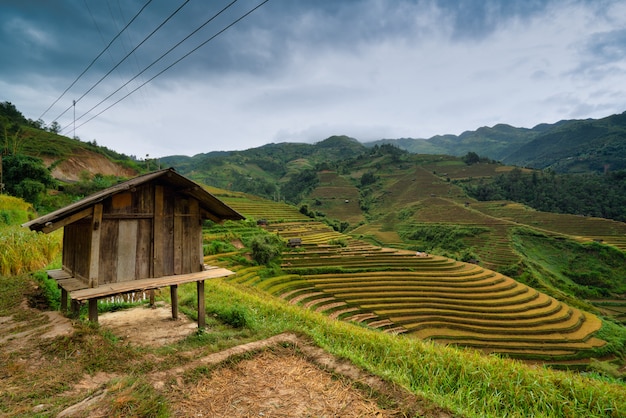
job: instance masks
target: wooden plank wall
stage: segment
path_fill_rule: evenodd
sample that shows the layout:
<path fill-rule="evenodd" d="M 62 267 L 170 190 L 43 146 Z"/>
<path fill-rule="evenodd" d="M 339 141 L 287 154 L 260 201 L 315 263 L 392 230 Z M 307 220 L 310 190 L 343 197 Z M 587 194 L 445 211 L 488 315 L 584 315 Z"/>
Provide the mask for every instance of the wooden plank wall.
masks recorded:
<path fill-rule="evenodd" d="M 196 199 L 177 198 L 175 208 L 174 230 L 175 252 L 175 274 L 184 274 L 194 272 L 201 271 L 203 267 L 201 253 L 202 249 L 201 244 L 201 233 L 202 235 L 199 203 Z"/>
<path fill-rule="evenodd" d="M 170 187 L 153 184 L 146 184 L 131 190 L 113 195 L 102 202 L 102 221 L 93 223 L 93 216 L 76 222 L 65 227 L 63 260 L 64 267 L 76 277 L 87 282 L 90 275 L 90 269 L 97 273 L 97 278 L 92 278 L 95 286 L 141 279 L 191 273 L 203 270 L 202 239 L 202 226 L 199 202 L 195 199 L 180 194 Z M 90 258 L 90 250 L 93 244 L 92 239 L 97 239 L 99 234 L 98 244 L 92 247 L 98 251 L 96 258 Z"/>
<path fill-rule="evenodd" d="M 100 283 L 114 283 L 151 277 L 153 273 L 152 240 L 152 229 L 154 213 L 154 185 L 143 185 L 133 190 L 115 195 L 105 201 L 105 214 L 103 222 L 102 242 L 102 250 L 100 254 L 100 262 L 101 270 Z"/>
<path fill-rule="evenodd" d="M 63 240 L 63 257 L 62 264 L 64 269 L 72 273 L 74 277 L 88 284 L 90 256 L 91 242 L 91 220 L 84 219 L 65 226 Z"/>
<path fill-rule="evenodd" d="M 153 273 L 155 278 L 174 274 L 174 210 L 173 203 L 175 195 L 171 189 L 157 185 L 155 188 L 155 213 L 153 229 L 154 267 Z"/>

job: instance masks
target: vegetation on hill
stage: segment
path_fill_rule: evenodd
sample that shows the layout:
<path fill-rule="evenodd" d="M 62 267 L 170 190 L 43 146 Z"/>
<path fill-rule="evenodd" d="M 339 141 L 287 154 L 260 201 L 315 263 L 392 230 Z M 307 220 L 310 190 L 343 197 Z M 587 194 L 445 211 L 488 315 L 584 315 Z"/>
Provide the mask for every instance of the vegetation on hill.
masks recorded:
<path fill-rule="evenodd" d="M 0 103 L 0 135 L 2 135 L 2 155 L 13 155 L 24 154 L 39 157 L 48 156 L 60 159 L 69 157 L 79 149 L 85 148 L 103 155 L 123 165 L 130 165 L 134 167 L 137 161 L 136 156 L 128 156 L 102 146 L 98 146 L 96 140 L 85 142 L 81 141 L 77 138 L 71 138 L 58 134 L 60 127 L 54 123 L 47 128 L 42 120 L 36 121 L 25 118 L 21 112 L 10 102 Z"/>
<path fill-rule="evenodd" d="M 413 153 L 422 153 L 461 156 L 469 152 L 474 152 L 511 165 L 541 169 L 549 169 L 562 173 L 583 173 L 587 172 L 602 173 L 608 170 L 622 170 L 626 168 L 626 112 L 600 119 L 576 120 L 566 120 L 551 124 L 540 124 L 531 129 L 513 127 L 509 125 L 499 124 L 492 127 L 482 127 L 474 131 L 466 131 L 459 135 L 438 135 L 428 139 L 417 139 L 407 138 L 376 141 L 366 144 L 373 145 L 384 143 L 396 145 Z"/>
<path fill-rule="evenodd" d="M 518 149 L 515 153 L 502 161 L 520 166 L 528 166 L 540 169 L 550 168 L 555 171 L 572 173 L 587 172 L 594 172 L 601 173 L 607 170 L 626 170 L 626 140 L 626 112 L 619 114 L 596 120 L 591 119 L 571 121 L 559 125 L 545 132 Z"/>
<path fill-rule="evenodd" d="M 525 174 L 519 168 L 486 180 L 481 179 L 476 183 L 467 185 L 466 189 L 470 196 L 482 201 L 507 200 L 523 203 L 535 209 L 547 212 L 564 213 L 605 218 L 626 222 L 626 170 L 611 172 L 602 175 L 596 174 L 558 175 L 553 172 L 541 172 L 535 171 Z"/>
<path fill-rule="evenodd" d="M 267 230 L 287 239 L 294 237 L 301 239 L 303 248 L 284 253 L 281 271 L 259 276 L 251 271 L 234 278 L 237 283 L 257 286 L 263 290 L 332 316 L 366 323 L 375 328 L 404 332 L 397 327 L 410 324 L 409 313 L 412 309 L 434 308 L 435 299 L 425 299 L 423 303 L 403 302 L 403 298 L 411 299 L 408 293 L 424 285 L 423 292 L 434 283 L 420 284 L 421 270 L 431 258 L 424 255 L 424 245 L 440 244 L 434 251 L 440 252 L 442 246 L 452 253 L 451 248 L 470 248 L 468 242 L 481 235 L 490 234 L 493 224 L 487 223 L 478 227 L 476 221 L 466 225 L 459 215 L 463 210 L 471 214 L 476 211 L 460 205 L 461 211 L 454 214 L 461 225 L 427 224 L 421 230 L 432 238 L 408 246 L 420 249 L 418 253 L 383 250 L 355 240 L 330 229 L 322 224 L 306 219 L 284 222 L 285 215 L 271 216 L 274 203 L 267 201 L 264 205 L 238 206 L 243 200 L 229 203 L 250 219 L 269 216 Z M 577 309 L 601 313 L 602 309 L 580 299 L 602 295 L 619 295 L 624 289 L 622 252 L 597 243 L 591 243 L 593 250 L 559 234 L 554 255 L 562 264 L 550 263 L 551 258 L 536 257 L 529 249 L 530 238 L 543 234 L 530 228 L 525 230 L 511 223 L 510 240 L 525 246 L 517 248 L 515 265 L 508 268 L 520 281 L 540 290 Z M 550 353 L 544 341 L 540 343 L 541 349 L 532 353 L 532 342 L 521 352 L 515 352 L 491 339 L 487 344 L 463 339 L 466 331 L 456 331 L 455 343 L 478 347 L 516 356 L 538 356 L 543 359 L 581 355 L 582 345 L 598 328 L 587 327 L 595 322 L 573 316 L 558 303 L 545 304 L 545 300 L 530 294 L 520 297 L 519 301 L 537 306 L 525 308 L 507 323 L 511 327 L 528 315 L 537 320 L 543 315 L 555 315 L 545 323 L 557 324 L 561 321 L 573 321 L 557 334 L 564 336 L 572 331 L 581 332 L 580 337 L 566 336 L 566 344 Z M 448 292 L 447 310 L 451 309 L 454 290 L 444 288 L 450 279 L 444 279 L 445 274 L 452 274 L 460 285 L 476 290 L 479 283 L 498 279 L 494 274 L 481 276 L 483 269 L 477 266 L 456 270 L 449 265 L 442 270 L 437 267 L 426 268 L 425 277 L 438 276 L 439 291 Z M 339 295 L 337 286 L 342 284 L 346 291 L 351 288 L 364 290 L 368 287 L 366 280 L 379 286 L 369 297 L 385 298 L 387 293 L 381 290 L 387 283 L 396 287 L 394 297 L 386 299 L 399 305 L 394 315 L 385 311 L 385 302 L 371 303 L 368 308 L 362 305 L 364 298 L 359 302 L 347 300 L 347 295 Z M 590 356 L 603 357 L 612 352 L 620 358 L 626 351 L 626 329 L 604 322 L 600 333 L 609 344 L 603 346 Z M 463 297 L 463 312 L 451 315 L 462 321 L 470 321 L 466 317 L 471 305 L 468 295 Z M 568 279 L 569 287 L 551 279 L 555 273 Z M 438 311 L 424 312 L 418 316 L 425 319 Z M 564 346 L 570 343 L 577 347 L 568 354 Z M 606 282 L 597 279 L 598 272 L 606 273 Z M 401 239 L 396 235 L 394 246 L 402 245 Z M 596 282 L 592 285 L 588 280 L 596 276 Z M 402 289 L 407 294 L 402 297 L 397 293 Z M 402 308 L 405 318 L 398 318 Z M 324 282 L 333 287 L 326 290 Z M 461 326 L 467 328 L 473 326 L 468 323 Z M 547 250 L 543 255 L 552 254 Z"/>
<path fill-rule="evenodd" d="M 626 294 L 626 253 L 611 246 L 604 245 L 594 242 L 583 244 L 559 237 L 550 236 L 527 228 L 516 228 L 512 238 L 512 242 L 517 251 L 525 256 L 528 269 L 542 269 L 544 273 L 533 276 L 545 278 L 548 282 L 535 282 L 533 287 L 540 288 L 551 287 L 556 290 L 571 294 L 581 299 L 590 300 L 617 295 Z"/>
<path fill-rule="evenodd" d="M 265 198 L 297 204 L 312 190 L 317 182 L 316 173 L 321 170 L 332 168 L 336 169 L 344 160 L 360 155 L 366 151 L 366 147 L 354 139 L 344 136 L 334 136 L 314 144 L 291 143 L 271 144 L 243 151 L 215 152 L 188 157 L 175 156 L 159 159 L 162 164 L 173 166 L 182 173 L 197 181 L 214 187 L 254 194 Z"/>
<path fill-rule="evenodd" d="M 55 122 L 46 128 L 44 121 L 33 121 L 24 117 L 11 102 L 0 103 L 0 183 L 3 187 L 0 191 L 22 198 L 31 203 L 41 212 L 49 211 L 114 183 L 118 180 L 117 176 L 100 174 L 78 173 L 80 182 L 69 184 L 52 177 L 52 171 L 77 155 L 96 154 L 122 168 L 128 168 L 132 172 L 139 172 L 150 168 L 150 166 L 140 165 L 134 156 L 128 156 L 98 145 L 95 140 L 85 143 L 76 138 L 70 138 L 58 134 L 60 127 Z M 65 196 L 58 196 L 47 192 L 61 188 Z"/>

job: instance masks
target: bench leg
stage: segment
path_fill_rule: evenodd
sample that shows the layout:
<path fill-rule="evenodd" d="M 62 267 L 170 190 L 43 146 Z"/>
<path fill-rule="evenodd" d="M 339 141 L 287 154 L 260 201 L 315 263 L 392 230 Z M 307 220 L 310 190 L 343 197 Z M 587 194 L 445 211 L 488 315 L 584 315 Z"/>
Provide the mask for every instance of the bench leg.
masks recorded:
<path fill-rule="evenodd" d="M 97 323 L 98 321 L 98 314 L 97 303 L 98 299 L 96 298 L 92 298 L 94 299 L 89 299 L 88 303 L 89 309 L 89 321 L 92 322 Z"/>
<path fill-rule="evenodd" d="M 178 285 L 170 285 L 171 304 L 172 312 L 172 318 L 174 319 L 178 319 L 178 295 L 177 288 L 178 290 Z"/>
<path fill-rule="evenodd" d="M 80 312 L 80 303 L 77 301 L 72 299 L 71 302 L 71 317 L 75 319 L 79 318 Z"/>
<path fill-rule="evenodd" d="M 59 286 L 61 290 L 61 299 L 60 306 L 61 312 L 65 314 L 67 312 L 68 306 L 68 294 L 66 290 Z"/>
<path fill-rule="evenodd" d="M 206 324 L 205 298 L 204 293 L 205 293 L 204 288 L 204 280 L 197 281 L 197 287 L 198 309 L 198 328 L 205 328 Z"/>

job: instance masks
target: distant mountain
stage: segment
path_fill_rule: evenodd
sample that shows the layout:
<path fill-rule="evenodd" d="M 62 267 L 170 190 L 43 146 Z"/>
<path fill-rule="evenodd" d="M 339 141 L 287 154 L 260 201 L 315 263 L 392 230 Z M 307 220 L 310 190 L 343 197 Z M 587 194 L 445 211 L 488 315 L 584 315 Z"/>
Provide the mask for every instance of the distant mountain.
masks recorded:
<path fill-rule="evenodd" d="M 296 201 L 299 195 L 305 192 L 307 188 L 313 186 L 311 182 L 315 176 L 310 174 L 313 170 L 336 169 L 339 163 L 372 151 L 356 139 L 345 136 L 332 136 L 314 144 L 294 143 L 272 143 L 259 147 L 241 151 L 215 152 L 196 155 L 192 157 L 176 156 L 160 158 L 161 166 L 173 166 L 181 173 L 199 182 L 228 190 L 235 190 L 247 192 L 268 198 L 282 197 Z"/>
<path fill-rule="evenodd" d="M 404 138 L 395 140 L 387 139 L 367 143 L 368 146 L 386 143 L 395 145 L 412 153 L 427 154 L 461 156 L 471 152 L 497 160 L 501 160 L 512 153 L 515 149 L 527 143 L 539 135 L 539 132 L 532 129 L 518 128 L 504 124 L 499 124 L 492 127 L 482 127 L 474 131 L 467 131 L 458 136 L 449 134 L 434 136 L 428 139 L 418 139 Z"/>
<path fill-rule="evenodd" d="M 518 128 L 504 124 L 499 124 L 492 127 L 482 127 L 474 131 L 467 131 L 459 135 L 439 135 L 426 139 L 403 138 L 397 139 L 386 139 L 365 143 L 369 147 L 384 144 L 391 144 L 412 153 L 427 154 L 438 154 L 461 156 L 471 152 L 508 164 L 542 169 L 549 168 L 559 172 L 602 172 L 607 169 L 618 170 L 626 168 L 626 112 L 600 119 L 574 120 L 565 120 L 552 124 L 541 124 L 531 128 Z"/>
<path fill-rule="evenodd" d="M 513 154 L 502 160 L 510 165 L 527 166 L 540 169 L 550 168 L 558 172 L 601 172 L 607 170 L 613 171 L 626 169 L 626 112 L 596 120 L 592 119 L 571 121 L 555 126 L 517 149 Z"/>

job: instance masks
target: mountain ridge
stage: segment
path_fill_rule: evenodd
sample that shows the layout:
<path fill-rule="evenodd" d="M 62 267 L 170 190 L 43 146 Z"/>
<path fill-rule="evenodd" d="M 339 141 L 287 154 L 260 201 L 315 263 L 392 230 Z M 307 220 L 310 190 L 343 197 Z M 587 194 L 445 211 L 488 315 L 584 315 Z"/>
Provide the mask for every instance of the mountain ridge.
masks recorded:
<path fill-rule="evenodd" d="M 484 126 L 472 131 L 465 131 L 459 135 L 447 134 L 424 138 L 383 139 L 364 143 L 368 146 L 391 144 L 413 153 L 424 154 L 442 154 L 456 156 L 461 156 L 471 152 L 511 165 L 541 169 L 551 169 L 557 172 L 567 173 L 580 172 L 603 172 L 608 169 L 620 170 L 626 167 L 626 144 L 626 112 L 598 119 L 562 120 L 555 123 L 541 123 L 532 128 L 519 128 L 502 123 L 490 127 Z"/>

